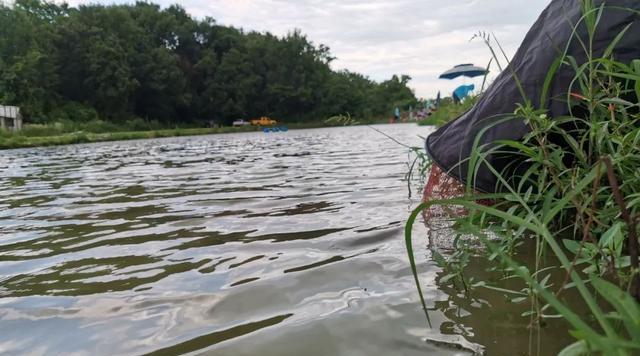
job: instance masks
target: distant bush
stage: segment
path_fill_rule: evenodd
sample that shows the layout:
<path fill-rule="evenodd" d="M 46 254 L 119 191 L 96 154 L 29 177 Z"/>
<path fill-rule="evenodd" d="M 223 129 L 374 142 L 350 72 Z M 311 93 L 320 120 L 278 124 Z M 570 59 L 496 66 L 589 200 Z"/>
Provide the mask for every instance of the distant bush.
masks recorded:
<path fill-rule="evenodd" d="M 68 102 L 63 105 L 57 109 L 53 110 L 49 116 L 53 121 L 61 122 L 66 121 L 73 122 L 77 122 L 81 123 L 99 120 L 99 116 L 97 112 L 93 107 L 89 106 L 76 102 Z"/>
<path fill-rule="evenodd" d="M 143 131 L 156 130 L 166 128 L 166 125 L 162 125 L 162 124 L 155 120 L 150 121 L 139 118 L 133 118 L 126 121 L 124 125 L 127 131 Z"/>
<path fill-rule="evenodd" d="M 24 136 L 37 137 L 58 135 L 62 134 L 66 132 L 65 127 L 62 123 L 55 123 L 51 124 L 28 124 L 24 126 L 22 131 L 19 134 Z"/>
<path fill-rule="evenodd" d="M 428 117 L 418 122 L 419 125 L 426 125 L 441 126 L 452 120 L 457 118 L 473 107 L 478 100 L 479 96 L 469 96 L 463 100 L 460 104 L 455 104 L 451 98 L 446 98 L 442 100 L 439 108 Z"/>
<path fill-rule="evenodd" d="M 101 133 L 108 132 L 121 131 L 122 127 L 114 123 L 97 119 L 84 123 L 79 123 L 74 126 L 74 131 L 84 131 L 94 133 Z"/>

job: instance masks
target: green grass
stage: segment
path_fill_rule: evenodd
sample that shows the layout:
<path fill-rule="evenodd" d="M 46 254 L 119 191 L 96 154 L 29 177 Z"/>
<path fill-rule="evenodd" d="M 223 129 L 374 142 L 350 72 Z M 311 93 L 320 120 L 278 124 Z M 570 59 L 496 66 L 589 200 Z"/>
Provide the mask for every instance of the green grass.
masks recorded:
<path fill-rule="evenodd" d="M 252 126 L 207 128 L 149 129 L 149 127 L 160 126 L 156 123 L 146 124 L 141 122 L 137 124 L 126 123 L 121 126 L 99 120 L 95 120 L 84 124 L 78 124 L 69 122 L 49 124 L 26 124 L 21 132 L 0 131 L 0 149 L 6 149 L 63 145 L 85 143 L 170 137 L 258 131 L 262 128 Z M 316 128 L 331 126 L 343 126 L 341 122 L 314 121 L 298 123 L 282 123 L 277 126 L 285 126 L 290 130 Z M 357 124 L 375 123 L 375 121 L 368 120 L 363 122 L 353 122 Z M 125 130 L 132 127 L 141 127 L 147 129 L 135 130 Z"/>
<path fill-rule="evenodd" d="M 451 98 L 446 98 L 442 100 L 439 108 L 428 117 L 418 122 L 418 125 L 434 126 L 439 127 L 457 118 L 467 111 L 471 109 L 478 99 L 478 96 L 471 96 L 466 98 L 459 104 L 455 104 Z"/>
<path fill-rule="evenodd" d="M 530 125 L 531 132 L 520 141 L 502 141 L 492 146 L 476 146 L 469 161 L 467 196 L 421 204 L 410 216 L 405 233 L 410 262 L 418 285 L 412 248 L 411 226 L 422 211 L 432 205 L 457 205 L 469 209 L 469 216 L 457 219 L 455 227 L 461 236 L 456 242 L 456 250 L 474 252 L 476 241 L 482 241 L 489 259 L 494 259 L 505 275 L 520 278 L 528 285 L 525 291 L 531 309 L 526 315 L 533 326 L 542 327 L 545 318 L 562 317 L 570 326 L 569 332 L 577 340 L 560 354 L 565 355 L 599 354 L 614 355 L 640 354 L 640 277 L 638 237 L 640 220 L 640 74 L 640 59 L 628 64 L 616 62 L 607 50 L 602 57 L 596 58 L 587 50 L 587 62 L 581 65 L 566 53 L 559 58 L 558 63 L 575 71 L 572 91 L 581 92 L 582 98 L 573 99 L 567 95 L 571 114 L 565 117 L 548 118 L 545 111 L 531 106 L 529 99 L 512 114 L 504 116 L 504 120 L 522 120 Z M 487 165 L 500 182 L 501 193 L 488 196 L 473 194 L 473 185 L 476 169 L 481 164 Z M 528 168 L 521 177 L 512 177 L 492 167 L 488 159 L 489 155 L 502 153 L 516 155 L 514 161 L 527 162 Z M 586 24 L 589 29 L 584 48 L 591 48 L 595 27 L 604 8 L 594 6 L 591 1 L 584 1 L 584 15 L 578 25 Z M 515 251 L 527 239 L 535 239 L 535 262 L 531 264 L 522 263 Z M 451 255 L 446 264 L 458 267 L 449 272 L 463 279 L 465 257 L 464 253 Z M 586 315 L 575 310 L 576 301 L 564 299 L 568 289 L 575 291 L 589 311 Z M 463 292 L 472 294 L 474 288 L 490 287 L 487 280 L 467 285 Z M 564 275 L 564 281 L 556 285 L 549 283 L 552 272 Z M 490 207 L 477 204 L 476 199 L 493 198 L 498 202 Z M 540 95 L 544 97 L 556 68 L 552 68 L 547 76 L 545 87 Z M 559 265 L 549 268 L 544 262 L 550 254 Z M 624 30 L 608 47 L 614 48 Z M 580 115 L 573 115 L 575 107 L 583 109 Z"/>
<path fill-rule="evenodd" d="M 227 133 L 255 131 L 259 129 L 249 126 L 242 127 L 201 128 L 170 129 L 146 131 L 126 131 L 106 133 L 90 133 L 82 131 L 49 136 L 28 136 L 22 133 L 10 134 L 5 133 L 0 136 L 0 149 L 64 145 L 73 144 L 123 140 L 146 139 L 181 136 L 188 136 Z"/>

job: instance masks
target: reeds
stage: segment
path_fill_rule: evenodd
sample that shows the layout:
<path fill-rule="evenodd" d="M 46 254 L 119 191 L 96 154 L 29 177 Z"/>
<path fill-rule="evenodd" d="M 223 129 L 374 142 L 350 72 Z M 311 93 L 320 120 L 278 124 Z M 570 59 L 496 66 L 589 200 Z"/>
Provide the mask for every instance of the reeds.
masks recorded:
<path fill-rule="evenodd" d="M 592 353 L 619 355 L 640 354 L 640 287 L 638 233 L 640 216 L 640 59 L 628 64 L 617 61 L 610 55 L 629 27 L 620 32 L 600 57 L 594 57 L 591 49 L 598 22 L 605 10 L 605 6 L 595 7 L 592 1 L 583 1 L 583 17 L 574 27 L 587 26 L 588 38 L 582 40 L 588 58 L 582 65 L 564 51 L 549 71 L 541 97 L 543 107 L 550 80 L 560 66 L 570 66 L 576 72 L 571 85 L 580 95 L 567 94 L 570 116 L 549 118 L 544 110 L 532 106 L 526 98 L 513 114 L 505 115 L 502 120 L 521 120 L 527 123 L 532 131 L 521 140 L 496 142 L 489 146 L 476 145 L 468 162 L 467 196 L 422 204 L 413 211 L 407 223 L 405 234 L 408 253 L 412 255 L 411 227 L 422 210 L 434 204 L 463 206 L 470 211 L 468 216 L 457 219 L 456 229 L 463 236 L 472 236 L 486 247 L 490 257 L 498 258 L 507 274 L 523 279 L 528 286 L 532 325 L 548 317 L 561 317 L 568 322 L 576 342 L 564 349 L 562 355 L 578 355 Z M 500 193 L 484 196 L 473 195 L 473 181 L 479 165 L 487 166 L 499 180 Z M 496 154 L 511 154 L 515 161 L 528 166 L 516 179 L 490 165 L 489 157 Z M 528 238 L 536 240 L 536 259 L 533 266 L 518 262 L 513 249 Z M 575 290 L 591 315 L 587 317 L 575 311 L 574 306 L 563 298 L 569 289 Z M 547 282 L 554 269 L 565 276 L 562 283 L 554 285 Z M 560 266 L 543 268 L 546 254 L 552 254 Z M 499 202 L 491 207 L 476 204 L 476 199 L 491 198 Z M 414 260 L 409 258 L 418 284 Z M 460 243 L 472 243 L 469 238 L 462 238 Z M 482 281 L 474 287 L 483 287 L 487 283 Z M 580 115 L 572 109 L 581 108 Z"/>

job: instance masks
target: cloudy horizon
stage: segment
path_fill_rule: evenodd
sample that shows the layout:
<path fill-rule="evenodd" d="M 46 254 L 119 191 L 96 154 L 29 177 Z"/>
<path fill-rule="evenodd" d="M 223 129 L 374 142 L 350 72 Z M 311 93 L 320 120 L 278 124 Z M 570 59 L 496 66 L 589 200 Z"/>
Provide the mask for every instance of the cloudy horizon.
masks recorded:
<path fill-rule="evenodd" d="M 380 0 L 376 1 L 350 0 L 215 0 L 191 0 L 181 1 L 159 0 L 154 2 L 164 7 L 177 3 L 184 7 L 190 15 L 201 19 L 207 16 L 214 18 L 218 24 L 231 26 L 249 31 L 269 32 L 282 36 L 297 28 L 314 43 L 327 45 L 336 59 L 332 64 L 332 68 L 337 70 L 346 69 L 363 74 L 377 81 L 389 79 L 393 74 L 405 74 L 412 77 L 410 84 L 418 97 L 431 98 L 440 90 L 446 96 L 457 86 L 463 83 L 481 84 L 482 78 L 471 79 L 439 80 L 438 75 L 456 64 L 471 63 L 484 67 L 489 61 L 491 54 L 481 40 L 471 40 L 474 34 L 483 31 L 494 33 L 509 56 L 513 55 L 527 31 L 550 0 L 516 0 L 510 1 L 488 0 L 460 0 L 453 2 L 442 0 Z M 131 3 L 134 1 L 92 0 L 70 0 L 70 5 L 93 3 Z"/>

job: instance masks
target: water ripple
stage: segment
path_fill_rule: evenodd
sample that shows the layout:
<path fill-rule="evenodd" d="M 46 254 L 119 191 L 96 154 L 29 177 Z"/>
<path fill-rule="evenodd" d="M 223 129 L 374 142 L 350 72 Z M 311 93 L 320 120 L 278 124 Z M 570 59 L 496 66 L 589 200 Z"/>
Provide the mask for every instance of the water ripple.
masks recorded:
<path fill-rule="evenodd" d="M 407 150 L 364 126 L 271 134 L 251 133 L 133 141 L 5 151 L 0 152 L 0 354 L 175 354 L 196 351 L 217 354 L 294 354 L 302 344 L 318 344 L 318 348 L 305 348 L 305 354 L 371 354 L 373 344 L 377 354 L 420 353 L 460 354 L 428 344 L 408 330 L 424 327 L 410 272 L 407 267 L 402 238 L 403 223 L 411 204 L 406 189 Z M 422 145 L 417 133 L 424 135 L 430 130 L 410 125 L 393 125 L 380 128 L 408 144 Z M 431 287 L 438 270 L 423 256 L 420 269 Z M 426 290 L 433 300 L 442 300 L 434 286 Z M 282 343 L 283 335 L 295 335 L 291 342 Z"/>

